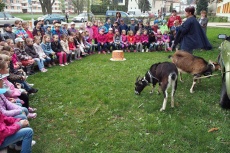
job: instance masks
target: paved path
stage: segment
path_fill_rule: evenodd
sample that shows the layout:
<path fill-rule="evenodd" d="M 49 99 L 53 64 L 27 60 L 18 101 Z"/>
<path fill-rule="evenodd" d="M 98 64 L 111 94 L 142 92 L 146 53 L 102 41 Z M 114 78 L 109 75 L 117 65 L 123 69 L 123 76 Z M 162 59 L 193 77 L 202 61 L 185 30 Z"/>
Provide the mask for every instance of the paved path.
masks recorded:
<path fill-rule="evenodd" d="M 230 28 L 230 22 L 222 22 L 224 23 L 220 22 L 209 22 L 208 25 L 210 27 L 219 27 L 226 28 Z"/>

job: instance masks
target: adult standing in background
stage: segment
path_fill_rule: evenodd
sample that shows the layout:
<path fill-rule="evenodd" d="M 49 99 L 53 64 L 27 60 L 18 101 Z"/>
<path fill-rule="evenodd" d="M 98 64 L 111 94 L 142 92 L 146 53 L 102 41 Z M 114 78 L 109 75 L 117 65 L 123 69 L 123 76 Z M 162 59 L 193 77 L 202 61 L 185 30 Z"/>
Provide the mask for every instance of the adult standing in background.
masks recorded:
<path fill-rule="evenodd" d="M 201 13 L 201 17 L 198 21 L 200 24 L 202 28 L 206 35 L 208 21 L 207 14 L 205 10 L 203 10 L 199 13 Z"/>
<path fill-rule="evenodd" d="M 189 7 L 185 8 L 185 15 L 187 19 L 179 28 L 178 26 L 178 31 L 174 43 L 175 47 L 179 42 L 180 44 L 180 50 L 188 52 L 192 54 L 194 49 L 203 49 L 208 50 L 212 49 L 212 47 L 201 27 L 194 15 L 195 11 L 195 8 L 193 7 Z"/>
<path fill-rule="evenodd" d="M 120 25 L 121 13 L 120 12 L 116 12 L 116 21 L 118 24 L 119 25 Z"/>
<path fill-rule="evenodd" d="M 68 23 L 69 13 L 69 11 L 65 13 L 67 14 L 65 15 L 67 23 Z"/>
<path fill-rule="evenodd" d="M 181 25 L 182 21 L 181 17 L 177 15 L 177 11 L 175 9 L 174 11 L 173 9 L 172 14 L 168 20 L 168 24 L 167 24 L 169 29 L 172 29 L 170 28 L 174 25 L 174 21 L 177 20 L 179 21 L 179 25 L 180 23 Z"/>

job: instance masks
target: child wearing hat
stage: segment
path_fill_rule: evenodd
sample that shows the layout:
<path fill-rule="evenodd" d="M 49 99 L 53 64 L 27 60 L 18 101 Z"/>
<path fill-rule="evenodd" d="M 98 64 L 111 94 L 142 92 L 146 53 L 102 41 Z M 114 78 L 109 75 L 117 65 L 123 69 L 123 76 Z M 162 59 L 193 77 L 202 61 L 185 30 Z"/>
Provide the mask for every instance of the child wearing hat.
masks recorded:
<path fill-rule="evenodd" d="M 114 47 L 114 39 L 113 41 L 114 36 L 113 29 L 111 28 L 109 28 L 109 32 L 106 34 L 107 40 L 108 52 L 109 54 L 112 48 L 113 51 Z"/>
<path fill-rule="evenodd" d="M 42 39 L 43 35 L 45 35 L 45 31 L 44 31 L 42 27 L 41 29 L 41 23 L 37 21 L 35 21 L 34 24 L 35 26 L 32 33 L 34 37 L 35 36 L 40 36 Z"/>
<path fill-rule="evenodd" d="M 15 43 L 16 34 L 12 32 L 12 25 L 8 24 L 4 24 L 4 31 L 5 31 L 2 36 L 3 36 L 4 39 L 12 39 L 14 42 Z"/>
<path fill-rule="evenodd" d="M 76 28 L 75 27 L 75 23 L 73 22 L 70 23 L 70 28 L 68 29 L 68 33 L 70 36 L 72 32 L 75 33 L 77 33 L 78 32 Z"/>
<path fill-rule="evenodd" d="M 63 31 L 61 29 L 61 24 L 59 23 L 55 23 L 54 25 L 54 29 L 51 30 L 52 36 L 57 35 L 60 42 L 60 38 L 62 34 L 63 36 Z"/>
<path fill-rule="evenodd" d="M 64 22 L 61 23 L 62 27 L 61 30 L 63 31 L 61 32 L 67 36 L 69 35 L 68 30 L 68 23 Z"/>

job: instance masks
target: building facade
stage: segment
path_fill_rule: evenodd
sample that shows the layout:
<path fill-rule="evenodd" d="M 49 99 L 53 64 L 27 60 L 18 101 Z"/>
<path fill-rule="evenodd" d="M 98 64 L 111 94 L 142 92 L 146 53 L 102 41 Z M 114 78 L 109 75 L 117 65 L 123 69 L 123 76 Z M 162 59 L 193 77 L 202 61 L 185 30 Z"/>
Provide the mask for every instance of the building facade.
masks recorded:
<path fill-rule="evenodd" d="M 31 0 L 31 5 L 28 2 L 28 0 L 3 0 L 4 3 L 5 1 L 6 6 L 4 10 L 5 12 L 14 13 L 22 13 L 31 12 L 31 6 L 33 13 L 42 13 L 42 9 L 39 0 Z M 56 0 L 52 7 L 52 12 L 57 13 L 61 13 L 63 8 L 62 7 L 61 0 Z M 74 8 L 72 4 L 71 5 L 71 0 L 65 0 L 64 3 L 65 3 L 64 6 L 65 6 L 64 10 L 67 10 L 71 12 L 74 12 Z"/>
<path fill-rule="evenodd" d="M 228 17 L 228 21 L 230 21 L 230 0 L 217 0 L 217 5 L 216 14 L 217 16 L 221 16 Z"/>

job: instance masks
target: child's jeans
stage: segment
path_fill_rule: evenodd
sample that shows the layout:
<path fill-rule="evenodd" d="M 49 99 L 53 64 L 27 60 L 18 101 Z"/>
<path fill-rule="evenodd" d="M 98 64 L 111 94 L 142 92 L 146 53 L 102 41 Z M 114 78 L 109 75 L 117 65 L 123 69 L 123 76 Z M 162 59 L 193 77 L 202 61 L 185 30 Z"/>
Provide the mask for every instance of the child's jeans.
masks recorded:
<path fill-rule="evenodd" d="M 142 45 L 143 45 L 143 49 L 146 50 L 148 48 L 149 44 L 148 42 L 143 42 Z"/>
<path fill-rule="evenodd" d="M 70 49 L 69 53 L 65 53 L 67 54 L 67 62 L 73 61 L 72 60 L 72 51 Z"/>
<path fill-rule="evenodd" d="M 51 61 L 51 58 L 47 56 L 46 58 L 42 58 L 43 62 L 44 63 L 48 63 L 48 65 Z"/>
<path fill-rule="evenodd" d="M 58 56 L 59 60 L 59 64 L 62 64 L 67 63 L 67 56 L 65 52 L 57 52 L 56 55 Z"/>
<path fill-rule="evenodd" d="M 111 47 L 113 51 L 115 47 L 114 48 L 114 43 L 108 43 L 108 46 L 107 44 L 109 52 L 111 49 Z"/>
<path fill-rule="evenodd" d="M 79 48 L 77 48 L 71 52 L 74 52 L 75 53 L 74 56 L 75 59 L 80 58 L 80 55 L 81 53 Z"/>
<path fill-rule="evenodd" d="M 41 70 L 44 68 L 44 64 L 42 59 L 38 58 L 34 58 L 34 59 L 36 62 L 40 71 Z"/>
<path fill-rule="evenodd" d="M 115 43 L 114 46 L 114 48 L 118 50 L 122 48 L 121 44 Z"/>
<path fill-rule="evenodd" d="M 106 51 L 107 45 L 105 42 L 103 45 L 100 43 L 98 43 L 97 47 L 98 45 L 98 51 L 99 53 L 102 49 L 102 51 Z"/>
<path fill-rule="evenodd" d="M 143 47 L 142 44 L 143 43 L 136 43 L 136 48 L 137 52 L 142 52 Z"/>

